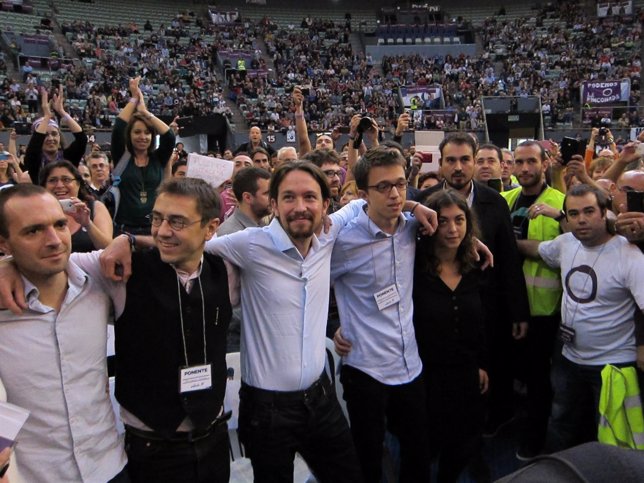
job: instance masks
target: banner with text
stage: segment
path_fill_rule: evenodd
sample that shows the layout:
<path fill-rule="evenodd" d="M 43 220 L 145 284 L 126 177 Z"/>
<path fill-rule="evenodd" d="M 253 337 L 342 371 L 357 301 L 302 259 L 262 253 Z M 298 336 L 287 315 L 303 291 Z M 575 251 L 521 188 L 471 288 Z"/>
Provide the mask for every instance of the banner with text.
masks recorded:
<path fill-rule="evenodd" d="M 581 92 L 582 103 L 592 105 L 613 105 L 621 103 L 628 103 L 630 96 L 630 80 L 627 79 L 612 81 L 586 81 L 582 83 Z"/>

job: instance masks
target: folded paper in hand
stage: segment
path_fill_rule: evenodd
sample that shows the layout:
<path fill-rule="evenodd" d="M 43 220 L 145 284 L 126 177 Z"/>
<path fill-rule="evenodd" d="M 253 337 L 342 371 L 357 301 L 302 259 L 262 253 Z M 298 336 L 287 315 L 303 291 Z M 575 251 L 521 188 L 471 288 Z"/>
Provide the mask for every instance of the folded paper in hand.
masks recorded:
<path fill-rule="evenodd" d="M 4 402 L 0 402 L 0 451 L 6 448 L 14 445 L 18 434 L 29 416 L 29 411 L 18 406 Z"/>

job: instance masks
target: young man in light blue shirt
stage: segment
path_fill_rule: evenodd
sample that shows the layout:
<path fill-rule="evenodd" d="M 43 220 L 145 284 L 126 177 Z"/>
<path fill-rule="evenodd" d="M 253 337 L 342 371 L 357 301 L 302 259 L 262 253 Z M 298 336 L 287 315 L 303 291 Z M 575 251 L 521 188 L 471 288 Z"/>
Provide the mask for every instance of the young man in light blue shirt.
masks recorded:
<path fill-rule="evenodd" d="M 348 427 L 324 370 L 325 356 L 325 333 L 329 292 L 331 252 L 340 228 L 357 216 L 362 202 L 355 202 L 331 216 L 332 224 L 329 233 L 320 233 L 322 218 L 329 204 L 330 190 L 325 174 L 311 163 L 294 163 L 281 166 L 272 176 L 270 188 L 271 205 L 276 217 L 268 227 L 247 229 L 206 243 L 206 252 L 220 255 L 240 268 L 243 323 L 241 337 L 242 388 L 240 392 L 240 437 L 252 462 L 256 482 L 292 482 L 294 453 L 299 451 L 320 483 L 355 483 L 363 480 Z M 103 261 L 113 269 L 110 256 L 125 264 L 124 273 L 129 273 L 128 260 L 122 257 L 125 242 L 121 239 L 120 253 L 106 254 Z M 416 207 L 416 214 L 430 215 L 435 228 L 435 213 L 423 207 Z M 414 207 L 414 202 L 408 202 L 407 208 Z"/>
<path fill-rule="evenodd" d="M 333 250 L 331 274 L 340 314 L 341 338 L 351 343 L 351 351 L 345 356 L 341 376 L 354 439 L 365 481 L 380 481 L 382 477 L 382 449 L 387 419 L 394 426 L 401 445 L 401 482 L 425 482 L 430 480 L 430 462 L 426 423 L 425 390 L 421 376 L 422 365 L 418 352 L 412 318 L 413 313 L 412 294 L 416 235 L 419 225 L 412 215 L 402 214 L 407 186 L 403 159 L 398 151 L 386 148 L 375 148 L 368 151 L 355 165 L 354 174 L 360 194 L 367 201 L 360 213 L 341 230 Z"/>

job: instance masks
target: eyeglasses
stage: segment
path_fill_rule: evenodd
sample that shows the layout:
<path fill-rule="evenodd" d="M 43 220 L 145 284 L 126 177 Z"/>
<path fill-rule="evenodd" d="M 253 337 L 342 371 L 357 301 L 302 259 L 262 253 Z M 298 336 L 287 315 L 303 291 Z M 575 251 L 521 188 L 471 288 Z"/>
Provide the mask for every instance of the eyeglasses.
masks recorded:
<path fill-rule="evenodd" d="M 46 182 L 48 184 L 54 185 L 58 184 L 59 181 L 63 183 L 65 185 L 69 185 L 73 183 L 76 179 L 72 177 L 68 177 L 64 176 L 62 177 L 52 177 L 47 179 Z"/>
<path fill-rule="evenodd" d="M 171 228 L 176 231 L 180 231 L 189 226 L 202 221 L 202 218 L 191 222 L 184 217 L 180 216 L 172 215 L 166 218 L 156 213 L 151 213 L 145 217 L 151 222 L 152 226 L 158 227 L 162 225 L 163 221 L 167 221 Z"/>
<path fill-rule="evenodd" d="M 627 193 L 630 192 L 637 192 L 640 190 L 637 190 L 631 186 L 626 185 L 624 186 L 618 186 L 617 189 L 621 192 Z"/>
<path fill-rule="evenodd" d="M 514 165 L 514 161 L 510 160 L 501 159 L 500 162 L 500 164 L 510 165 Z"/>
<path fill-rule="evenodd" d="M 342 171 L 340 170 L 325 170 L 324 173 L 329 179 L 337 176 L 339 179 L 342 175 Z"/>
<path fill-rule="evenodd" d="M 398 192 L 404 191 L 407 189 L 408 183 L 406 180 L 401 180 L 393 183 L 387 181 L 383 181 L 375 185 L 367 186 L 369 188 L 374 189 L 380 193 L 389 195 L 394 186 Z"/>

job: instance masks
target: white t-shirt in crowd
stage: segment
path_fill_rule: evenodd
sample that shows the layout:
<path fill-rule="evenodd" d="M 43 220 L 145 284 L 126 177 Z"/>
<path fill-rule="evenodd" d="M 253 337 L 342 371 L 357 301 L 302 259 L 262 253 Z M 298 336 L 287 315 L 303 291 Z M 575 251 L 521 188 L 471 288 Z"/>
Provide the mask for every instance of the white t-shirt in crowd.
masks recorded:
<path fill-rule="evenodd" d="M 586 247 L 569 232 L 551 241 L 540 243 L 539 252 L 543 260 L 552 267 L 560 267 L 564 292 L 562 302 L 562 321 L 575 332 L 573 343 L 565 343 L 562 354 L 573 362 L 585 365 L 604 365 L 610 363 L 635 362 L 636 356 L 633 319 L 636 306 L 644 309 L 644 253 L 621 236 L 615 236 L 600 246 Z"/>

